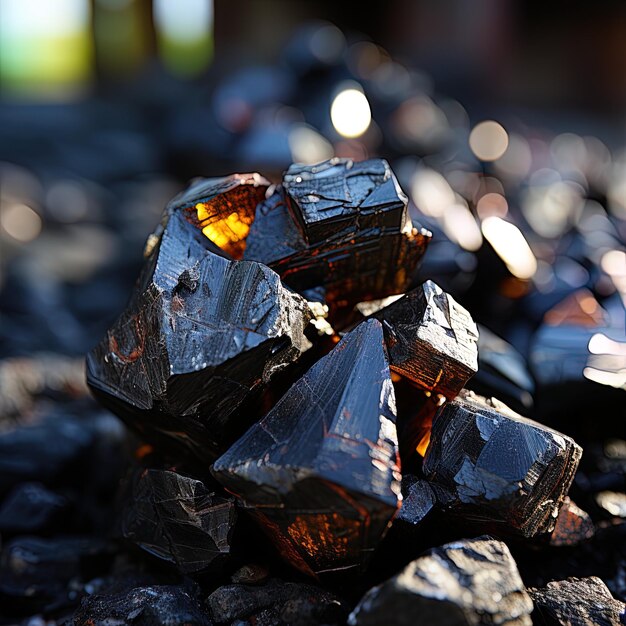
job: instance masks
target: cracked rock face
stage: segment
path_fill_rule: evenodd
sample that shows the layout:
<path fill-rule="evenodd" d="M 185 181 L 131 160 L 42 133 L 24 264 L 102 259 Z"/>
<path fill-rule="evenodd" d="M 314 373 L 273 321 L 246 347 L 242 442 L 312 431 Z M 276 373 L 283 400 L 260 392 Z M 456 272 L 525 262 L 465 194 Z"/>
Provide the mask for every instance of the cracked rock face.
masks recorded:
<path fill-rule="evenodd" d="M 255 220 L 251 228 L 244 258 L 264 262 L 277 272 L 287 285 L 300 292 L 320 290 L 327 302 L 340 306 L 353 305 L 361 300 L 379 298 L 404 291 L 408 288 L 431 237 L 431 233 L 420 227 L 414 227 L 408 214 L 407 200 L 387 162 L 379 158 L 356 163 L 349 159 L 334 159 L 315 165 L 292 165 L 285 174 L 282 187 L 257 207 Z"/>
<path fill-rule="evenodd" d="M 614 598 L 602 580 L 596 577 L 586 578 L 569 578 L 565 580 L 549 582 L 544 588 L 528 590 L 535 604 L 535 612 L 533 616 L 537 625 L 544 626 L 616 626 L 626 624 L 626 604 Z"/>
<path fill-rule="evenodd" d="M 449 399 L 455 398 L 468 380 L 478 369 L 478 330 L 468 311 L 461 306 L 448 294 L 432 281 L 427 281 L 403 297 L 373 315 L 383 322 L 392 369 L 410 379 L 427 391 L 440 394 Z"/>
<path fill-rule="evenodd" d="M 170 471 L 150 469 L 137 471 L 132 478 L 121 529 L 123 535 L 146 551 L 164 560 L 173 563 L 182 573 L 191 573 L 218 567 L 223 564 L 230 552 L 230 541 L 236 518 L 234 499 L 212 493 L 201 481 Z"/>
<path fill-rule="evenodd" d="M 496 400 L 488 400 L 465 391 L 455 400 L 444 405 L 435 417 L 429 446 L 424 461 L 424 474 L 435 488 L 439 505 L 450 513 L 498 534 L 515 534 L 529 538 L 554 530 L 560 507 L 572 481 L 582 453 L 581 449 L 571 438 L 518 415 Z"/>
<path fill-rule="evenodd" d="M 400 504 L 399 468 L 395 422 L 395 401 L 381 323 L 371 319 L 348 333 L 340 343 L 297 381 L 266 417 L 253 427 L 214 464 L 213 473 L 217 480 L 240 499 L 243 507 L 249 510 L 277 545 L 282 556 L 306 573 L 315 574 L 337 570 L 362 570 Z"/>
<path fill-rule="evenodd" d="M 533 608 L 533 603 L 525 589 L 514 561 L 507 546 L 502 542 L 486 537 L 458 541 L 434 549 L 412 562 L 398 575 L 368 591 L 351 614 L 349 620 L 351 626 L 372 626 L 390 622 L 390 615 L 397 626 L 410 626 L 417 623 L 434 624 L 441 626 L 490 625 L 531 626 L 530 614 Z"/>
<path fill-rule="evenodd" d="M 87 382 L 104 405 L 111 409 L 148 440 L 188 450 L 201 459 L 215 458 L 249 425 L 232 419 L 235 410 L 269 379 L 273 373 L 298 356 L 309 345 L 303 333 L 311 315 L 305 300 L 283 286 L 277 274 L 259 262 L 231 261 L 216 253 L 215 247 L 199 228 L 187 221 L 182 210 L 167 209 L 162 232 L 145 264 L 130 305 L 87 358 Z"/>

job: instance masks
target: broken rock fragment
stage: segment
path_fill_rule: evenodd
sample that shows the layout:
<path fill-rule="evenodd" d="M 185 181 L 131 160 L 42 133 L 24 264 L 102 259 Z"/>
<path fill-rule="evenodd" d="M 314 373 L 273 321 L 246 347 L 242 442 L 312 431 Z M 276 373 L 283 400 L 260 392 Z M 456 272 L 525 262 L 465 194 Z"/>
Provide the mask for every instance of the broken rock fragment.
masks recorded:
<path fill-rule="evenodd" d="M 533 603 L 525 589 L 514 560 L 505 544 L 488 537 L 453 542 L 434 549 L 412 562 L 399 574 L 367 592 L 350 616 L 348 623 L 352 626 L 365 626 L 392 623 L 398 626 L 412 626 L 417 623 L 436 624 L 440 626 L 489 625 L 530 626 Z"/>
<path fill-rule="evenodd" d="M 601 579 L 596 577 L 586 578 L 568 578 L 564 580 L 549 582 L 545 587 L 538 589 L 528 589 L 535 605 L 535 612 L 533 616 L 536 625 L 543 626 L 617 626 L 626 624 L 626 604 L 614 598 L 609 590 Z"/>
<path fill-rule="evenodd" d="M 163 231 L 145 265 L 134 295 L 127 309 L 87 358 L 87 382 L 103 404 L 118 414 L 130 426 L 152 442 L 183 447 L 205 461 L 217 456 L 249 426 L 232 419 L 236 409 L 269 379 L 273 373 L 298 356 L 309 345 L 302 331 L 311 317 L 305 299 L 286 289 L 273 271 L 257 262 L 230 261 L 210 250 L 210 241 L 178 211 L 172 211 L 166 219 Z"/>
<path fill-rule="evenodd" d="M 79 608 L 75 613 L 73 619 L 74 626 L 109 626 L 117 624 L 132 624 L 138 626 L 211 626 L 211 622 L 194 590 L 181 585 L 152 585 L 154 586 L 137 587 L 111 593 L 99 593 L 84 598 Z"/>
<path fill-rule="evenodd" d="M 572 481 L 582 453 L 581 448 L 570 438 L 533 421 L 521 417 L 496 400 L 482 398 L 470 392 L 464 392 L 455 400 L 442 406 L 434 420 L 430 442 L 424 461 L 424 474 L 435 488 L 439 504 L 448 512 L 496 533 L 520 535 L 529 538 L 554 530 L 560 507 Z"/>
<path fill-rule="evenodd" d="M 412 380 L 426 391 L 441 394 L 449 399 L 454 398 L 478 368 L 478 330 L 468 311 L 461 306 L 437 285 L 431 281 L 427 281 L 412 291 L 373 315 L 383 322 L 392 369 Z"/>
<path fill-rule="evenodd" d="M 212 493 L 202 482 L 171 471 L 149 469 L 136 472 L 131 480 L 131 485 L 122 522 L 122 532 L 125 537 L 153 555 L 172 563 L 183 573 L 190 573 L 218 567 L 225 561 L 230 552 L 230 541 L 236 517 L 234 499 Z"/>
<path fill-rule="evenodd" d="M 213 472 L 218 481 L 236 496 L 267 532 L 287 560 L 310 575 L 336 570 L 362 571 L 400 503 L 398 456 L 395 422 L 395 400 L 381 324 L 376 320 L 369 320 L 348 333 L 337 346 L 298 380 L 271 411 L 215 462 Z"/>
<path fill-rule="evenodd" d="M 316 165 L 292 165 L 284 176 L 283 186 L 257 208 L 255 220 L 251 228 L 244 258 L 260 261 L 272 267 L 290 287 L 300 292 L 322 288 L 327 301 L 334 305 L 343 306 L 404 291 L 408 287 L 431 236 L 427 230 L 413 227 L 407 209 L 407 199 L 385 160 L 377 159 L 356 163 L 348 159 L 333 159 Z"/>
<path fill-rule="evenodd" d="M 232 584 L 220 587 L 210 594 L 207 599 L 207 604 L 211 618 L 217 624 L 229 624 L 233 623 L 275 626 L 302 626 L 344 624 L 348 612 L 343 602 L 333 594 L 313 585 L 284 582 L 274 578 L 261 585 Z"/>

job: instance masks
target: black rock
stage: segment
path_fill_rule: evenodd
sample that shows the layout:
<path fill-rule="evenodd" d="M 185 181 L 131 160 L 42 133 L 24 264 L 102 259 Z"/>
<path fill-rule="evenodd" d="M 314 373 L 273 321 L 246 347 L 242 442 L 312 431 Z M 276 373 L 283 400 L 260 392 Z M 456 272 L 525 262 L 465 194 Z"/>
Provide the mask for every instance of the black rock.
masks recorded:
<path fill-rule="evenodd" d="M 9 493 L 0 506 L 0 534 L 26 534 L 46 532 L 57 527 L 63 515 L 67 513 L 71 503 L 67 498 L 48 489 L 40 483 L 22 483 Z"/>
<path fill-rule="evenodd" d="M 593 537 L 595 530 L 593 522 L 588 514 L 574 503 L 570 498 L 566 496 L 563 501 L 557 518 L 555 527 L 550 537 L 550 545 L 557 547 L 574 546 Z"/>
<path fill-rule="evenodd" d="M 128 624 L 139 626 L 211 626 L 212 622 L 206 614 L 194 589 L 180 585 L 156 585 L 128 589 L 110 594 L 95 594 L 83 599 L 73 618 L 73 626 L 122 626 Z"/>
<path fill-rule="evenodd" d="M 207 600 L 210 615 L 215 624 L 249 624 L 259 626 L 303 626 L 344 624 L 348 611 L 345 604 L 335 595 L 316 586 L 271 579 L 263 585 L 254 585 L 234 584 L 220 587 L 210 594 Z"/>
<path fill-rule="evenodd" d="M 383 323 L 390 359 L 391 369 L 407 377 L 429 392 L 440 394 L 452 400 L 478 368 L 477 353 L 478 330 L 469 313 L 437 285 L 431 281 L 427 281 L 419 287 L 410 291 L 403 297 L 373 315 Z"/>
<path fill-rule="evenodd" d="M 404 475 L 402 481 L 402 492 L 403 498 L 401 508 L 394 520 L 394 527 L 399 524 L 406 524 L 412 526 L 419 526 L 435 505 L 436 500 L 432 488 L 428 482 L 411 475 Z"/>
<path fill-rule="evenodd" d="M 379 233 L 401 231 L 412 225 L 407 208 L 408 200 L 387 162 L 382 159 L 355 162 L 349 159 L 335 158 L 316 165 L 292 164 L 284 175 L 283 183 L 287 196 L 288 206 L 307 243 L 313 245 L 322 243 L 339 235 L 353 237 L 360 231 L 372 229 Z"/>
<path fill-rule="evenodd" d="M 262 262 L 273 268 L 290 287 L 300 292 L 323 288 L 327 302 L 339 307 L 400 292 L 407 289 L 430 239 L 430 231 L 413 227 L 406 208 L 407 201 L 387 163 L 380 159 L 356 163 L 347 159 L 334 159 L 314 166 L 293 165 L 285 174 L 284 183 L 268 200 L 258 206 L 254 223 L 251 227 L 244 258 Z"/>
<path fill-rule="evenodd" d="M 412 562 L 396 576 L 367 592 L 350 616 L 348 623 L 352 626 L 364 626 L 391 623 L 398 626 L 412 626 L 417 623 L 451 626 L 501 625 L 530 626 L 533 604 L 525 589 L 514 560 L 505 544 L 487 537 L 457 541 L 432 550 Z"/>
<path fill-rule="evenodd" d="M 132 478 L 122 522 L 122 532 L 125 537 L 153 555 L 173 563 L 183 574 L 220 567 L 229 556 L 231 538 L 236 518 L 234 499 L 212 493 L 202 482 L 171 471 L 148 469 L 136 471 Z"/>
<path fill-rule="evenodd" d="M 435 418 L 423 467 L 425 477 L 435 486 L 439 505 L 450 513 L 497 534 L 514 534 L 529 538 L 553 530 L 560 507 L 573 479 L 582 451 L 572 439 L 533 421 L 521 417 L 496 400 L 488 400 L 464 391 L 457 399 L 444 405 Z"/>
<path fill-rule="evenodd" d="M 626 624 L 626 604 L 615 599 L 601 579 L 596 577 L 568 579 L 550 582 L 544 587 L 539 589 L 528 589 L 535 606 L 533 617 L 534 623 L 539 626 L 618 626 Z"/>
<path fill-rule="evenodd" d="M 164 228 L 147 261 L 129 306 L 100 343 L 87 357 L 88 383 L 100 400 L 146 438 L 190 451 L 204 461 L 214 458 L 242 433 L 249 424 L 231 419 L 236 409 L 267 381 L 273 373 L 298 356 L 309 344 L 302 333 L 311 316 L 305 300 L 287 290 L 274 272 L 259 263 L 228 260 L 208 249 L 213 245 L 198 228 L 187 221 L 183 212 L 171 208 L 166 211 Z"/>
<path fill-rule="evenodd" d="M 309 575 L 338 570 L 362 570 L 400 504 L 397 442 L 395 424 L 395 400 L 381 324 L 376 320 L 369 320 L 348 333 L 336 347 L 297 381 L 272 410 L 237 442 L 213 466 L 213 474 L 261 524 L 287 560 Z"/>
<path fill-rule="evenodd" d="M 58 537 L 47 539 L 24 536 L 12 540 L 4 546 L 0 560 L 0 604 L 9 614 L 27 614 L 41 610 L 51 610 L 70 605 L 79 600 L 78 592 L 69 587 L 70 581 L 86 581 L 106 571 L 113 559 L 113 545 L 101 539 L 77 537 Z"/>

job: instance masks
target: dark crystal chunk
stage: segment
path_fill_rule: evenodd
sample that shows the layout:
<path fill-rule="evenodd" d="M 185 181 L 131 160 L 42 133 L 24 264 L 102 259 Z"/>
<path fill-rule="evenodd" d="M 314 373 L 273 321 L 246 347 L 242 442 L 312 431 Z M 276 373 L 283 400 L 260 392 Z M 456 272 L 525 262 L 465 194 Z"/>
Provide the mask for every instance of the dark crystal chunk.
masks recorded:
<path fill-rule="evenodd" d="M 425 476 L 436 488 L 439 505 L 449 512 L 498 534 L 510 533 L 529 537 L 553 531 L 561 504 L 571 484 L 582 453 L 581 448 L 570 438 L 540 424 L 521 417 L 496 400 L 482 398 L 470 392 L 463 392 L 457 399 L 444 405 L 439 411 L 434 421 L 423 468 Z"/>
<path fill-rule="evenodd" d="M 450 399 L 455 397 L 478 368 L 477 353 L 478 330 L 469 313 L 437 285 L 431 281 L 427 281 L 419 287 L 409 292 L 403 297 L 373 315 L 383 322 L 392 370 L 406 376 L 427 391 L 441 394 Z"/>
<path fill-rule="evenodd" d="M 251 224 L 254 220 L 256 205 L 265 198 L 265 194 L 270 184 L 267 180 L 256 173 L 249 174 L 235 174 L 221 178 L 197 179 L 184 191 L 173 199 L 168 206 L 168 214 L 180 210 L 187 220 L 199 228 L 206 237 L 225 252 L 235 259 L 242 258 Z"/>
<path fill-rule="evenodd" d="M 286 284 L 300 292 L 323 288 L 327 302 L 341 306 L 404 291 L 408 287 L 431 236 L 428 230 L 413 228 L 406 207 L 407 201 L 387 163 L 380 159 L 357 163 L 344 159 L 335 159 L 315 166 L 292 166 L 285 176 L 283 188 L 278 188 L 272 196 L 258 206 L 254 223 L 251 228 L 244 258 L 263 262 L 279 273 Z"/>
<path fill-rule="evenodd" d="M 182 475 L 172 471 L 150 469 L 136 472 L 132 478 L 122 523 L 122 532 L 125 537 L 159 558 L 171 562 L 184 574 L 220 567 L 230 554 L 230 541 L 236 518 L 234 499 L 220 496 L 209 491 L 203 482 Z"/>
<path fill-rule="evenodd" d="M 230 419 L 236 409 L 276 371 L 299 355 L 309 344 L 302 332 L 311 317 L 306 301 L 283 286 L 275 273 L 261 264 L 247 261 L 229 261 L 207 249 L 208 240 L 175 210 L 167 220 L 159 242 L 153 249 L 129 306 L 100 343 L 87 357 L 87 381 L 100 400 L 148 439 L 180 444 L 204 460 L 214 458 L 248 426 Z"/>
<path fill-rule="evenodd" d="M 348 610 L 338 597 L 331 593 L 313 585 L 285 582 L 276 579 L 272 579 L 261 585 L 232 584 L 220 587 L 208 596 L 207 603 L 212 620 L 217 624 L 240 623 L 273 626 L 303 626 L 344 624 Z"/>
<path fill-rule="evenodd" d="M 331 570 L 362 570 L 400 503 L 397 444 L 395 422 L 395 400 L 381 324 L 376 320 L 369 320 L 348 333 L 336 347 L 297 381 L 272 410 L 237 442 L 213 466 L 214 475 L 263 526 L 286 559 L 306 573 L 317 574 Z"/>
<path fill-rule="evenodd" d="M 535 606 L 533 617 L 537 626 L 618 626 L 626 624 L 626 604 L 614 598 L 605 584 L 600 578 L 594 577 L 569 579 L 550 582 L 544 587 L 539 589 L 528 589 Z"/>
<path fill-rule="evenodd" d="M 128 589 L 114 593 L 94 594 L 83 599 L 81 605 L 74 614 L 73 621 L 74 626 L 111 626 L 115 624 L 132 624 L 136 626 L 211 626 L 212 622 L 204 611 L 200 600 L 192 590 L 180 585 L 156 585 Z"/>
<path fill-rule="evenodd" d="M 367 592 L 350 616 L 348 623 L 352 626 L 371 626 L 389 623 L 399 626 L 412 626 L 417 623 L 430 624 L 441 626 L 488 625 L 532 626 L 530 615 L 534 605 L 525 589 L 514 560 L 505 544 L 487 537 L 475 539 L 457 541 L 432 550 L 409 564 L 400 574 Z"/>
<path fill-rule="evenodd" d="M 338 235 L 352 237 L 362 230 L 373 229 L 380 233 L 387 231 L 398 232 L 411 225 L 407 207 L 408 200 L 387 162 L 382 159 L 354 162 L 349 159 L 335 158 L 316 165 L 292 164 L 284 175 L 283 183 L 287 196 L 289 208 L 307 243 L 313 245 L 322 243 Z"/>

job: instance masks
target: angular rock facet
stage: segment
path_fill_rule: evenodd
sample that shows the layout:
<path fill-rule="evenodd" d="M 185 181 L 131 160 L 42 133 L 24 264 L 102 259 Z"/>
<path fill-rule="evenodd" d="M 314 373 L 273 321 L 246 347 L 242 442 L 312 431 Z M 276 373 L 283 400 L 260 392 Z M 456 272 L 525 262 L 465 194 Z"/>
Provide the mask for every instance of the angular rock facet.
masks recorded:
<path fill-rule="evenodd" d="M 378 298 L 405 290 L 409 284 L 431 236 L 427 230 L 413 228 L 406 207 L 407 201 L 387 163 L 379 159 L 356 163 L 346 159 L 334 159 L 314 166 L 293 165 L 285 175 L 284 186 L 266 201 L 258 206 L 254 223 L 251 228 L 244 258 L 260 261 L 272 267 L 290 287 L 300 292 L 320 288 L 324 289 L 327 301 L 338 305 L 353 304 L 364 299 Z"/>
<path fill-rule="evenodd" d="M 542 425 L 517 415 L 497 400 L 488 400 L 465 391 L 460 397 L 442 407 L 435 418 L 423 468 L 426 478 L 435 486 L 439 503 L 444 509 L 495 533 L 514 534 L 530 537 L 552 531 L 561 505 L 572 481 L 582 453 L 581 449 L 572 439 Z"/>
<path fill-rule="evenodd" d="M 138 626 L 211 626 L 212 622 L 204 611 L 200 599 L 195 597 L 192 592 L 181 585 L 153 585 L 155 586 L 138 587 L 112 593 L 95 594 L 84 598 L 80 607 L 76 612 L 73 619 L 74 626 L 109 626 L 113 624 L 132 624 Z"/>
<path fill-rule="evenodd" d="M 390 358 L 391 369 L 409 378 L 427 391 L 441 394 L 450 399 L 455 397 L 478 368 L 477 353 L 478 330 L 469 313 L 432 281 L 427 281 L 420 286 L 373 315 L 383 322 Z"/>
<path fill-rule="evenodd" d="M 367 592 L 348 619 L 351 626 L 371 626 L 388 623 L 392 623 L 398 626 L 412 626 L 417 623 L 430 624 L 441 626 L 484 625 L 530 626 L 533 604 L 525 589 L 514 561 L 506 544 L 486 537 L 475 539 L 463 540 L 436 548 L 409 564 L 400 574 Z"/>
<path fill-rule="evenodd" d="M 315 574 L 335 570 L 362 569 L 399 505 L 398 458 L 395 422 L 395 402 L 381 323 L 371 319 L 348 333 L 338 345 L 297 381 L 266 417 L 253 427 L 214 464 L 213 472 L 218 481 L 238 497 L 269 534 L 285 558 L 306 573 Z"/>
<path fill-rule="evenodd" d="M 535 623 L 539 625 L 554 626 L 618 626 L 626 624 L 626 604 L 615 599 L 602 580 L 596 577 L 587 578 L 569 578 L 565 580 L 549 582 L 544 588 L 528 590 L 536 607 Z"/>
<path fill-rule="evenodd" d="M 237 424 L 230 419 L 236 409 L 278 369 L 298 356 L 309 345 L 302 332 L 311 316 L 305 300 L 284 287 L 275 273 L 257 262 L 230 261 L 208 250 L 211 242 L 178 211 L 172 211 L 166 222 L 160 239 L 147 261 L 129 306 L 100 343 L 87 357 L 88 383 L 101 401 L 147 438 L 182 445 L 204 460 L 214 458 L 249 425 Z"/>
<path fill-rule="evenodd" d="M 132 485 L 122 523 L 122 532 L 125 537 L 153 555 L 172 563 L 184 574 L 219 567 L 228 556 L 230 551 L 230 540 L 236 517 L 234 499 L 220 496 L 210 492 L 202 482 L 171 471 L 150 469 L 136 472 L 132 479 Z"/>

